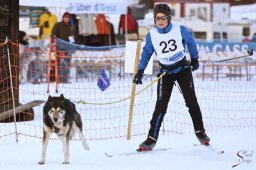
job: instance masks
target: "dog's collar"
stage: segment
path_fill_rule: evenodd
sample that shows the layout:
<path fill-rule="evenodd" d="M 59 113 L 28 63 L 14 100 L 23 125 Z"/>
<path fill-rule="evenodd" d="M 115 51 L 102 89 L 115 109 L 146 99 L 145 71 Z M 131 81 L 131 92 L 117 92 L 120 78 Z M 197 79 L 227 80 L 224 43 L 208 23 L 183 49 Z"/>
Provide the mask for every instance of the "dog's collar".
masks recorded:
<path fill-rule="evenodd" d="M 57 134 L 59 133 L 60 129 L 54 126 L 53 127 L 53 132 Z"/>
<path fill-rule="evenodd" d="M 54 126 L 53 127 L 54 134 L 55 132 L 58 137 L 64 136 L 63 135 L 62 133 L 58 133 L 60 132 L 60 128 L 58 128 Z"/>

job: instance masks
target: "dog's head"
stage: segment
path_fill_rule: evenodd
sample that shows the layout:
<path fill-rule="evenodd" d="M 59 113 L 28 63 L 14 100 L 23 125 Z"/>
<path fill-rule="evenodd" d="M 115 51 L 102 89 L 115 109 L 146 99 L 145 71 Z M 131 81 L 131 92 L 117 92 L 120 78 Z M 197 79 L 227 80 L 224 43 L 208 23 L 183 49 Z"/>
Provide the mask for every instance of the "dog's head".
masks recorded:
<path fill-rule="evenodd" d="M 45 105 L 44 112 L 45 114 L 49 114 L 48 115 L 54 124 L 63 122 L 64 121 L 66 112 L 65 107 L 65 99 L 63 94 L 61 94 L 60 97 L 52 97 L 50 94 L 47 101 Z"/>

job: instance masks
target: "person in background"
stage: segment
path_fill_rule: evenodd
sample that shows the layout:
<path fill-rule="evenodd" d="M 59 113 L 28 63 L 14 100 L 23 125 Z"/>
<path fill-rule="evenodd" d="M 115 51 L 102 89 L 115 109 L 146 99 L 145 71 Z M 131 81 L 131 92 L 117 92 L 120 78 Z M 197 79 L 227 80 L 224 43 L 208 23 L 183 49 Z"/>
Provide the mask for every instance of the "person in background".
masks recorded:
<path fill-rule="evenodd" d="M 58 38 L 67 42 L 69 42 L 69 38 L 70 36 L 74 36 L 75 34 L 75 30 L 73 26 L 71 25 L 70 21 L 70 17 L 71 17 L 70 13 L 66 12 L 65 12 L 62 17 L 62 21 L 55 24 L 53 28 L 51 33 L 57 37 L 55 38 Z"/>
<path fill-rule="evenodd" d="M 33 50 L 32 54 L 30 55 L 33 55 L 33 59 L 28 65 L 28 79 L 34 84 L 39 84 L 42 80 L 44 71 L 43 73 L 43 61 L 41 60 L 42 56 L 40 50 L 40 48 L 39 47 L 35 47 L 30 49 Z"/>
<path fill-rule="evenodd" d="M 136 33 L 138 36 L 138 25 L 137 21 L 133 18 L 132 14 L 131 9 L 132 8 L 128 7 L 127 18 L 127 33 Z M 118 33 L 119 35 L 122 34 L 124 35 L 126 31 L 126 26 L 125 15 L 121 15 L 120 18 L 118 29 Z"/>
<path fill-rule="evenodd" d="M 57 56 L 60 56 L 60 54 L 64 54 L 63 59 L 58 58 L 60 65 L 58 68 L 59 68 L 59 82 L 62 83 L 68 83 L 68 78 L 70 70 L 71 63 L 71 59 L 72 51 L 71 53 L 72 46 L 70 43 L 70 41 L 74 42 L 75 29 L 73 25 L 71 25 L 70 20 L 71 15 L 67 12 L 65 12 L 62 17 L 62 21 L 55 24 L 52 30 L 52 35 L 55 36 L 56 36 L 57 40 L 56 39 L 57 44 L 57 48 L 59 52 L 59 55 Z M 59 41 L 58 39 L 65 41 L 66 42 Z"/>
<path fill-rule="evenodd" d="M 29 44 L 28 40 L 29 42 L 29 37 L 25 31 L 19 31 L 19 44 L 20 44 L 24 46 L 28 46 Z"/>
<path fill-rule="evenodd" d="M 21 31 L 20 29 L 19 34 L 19 66 L 20 64 L 19 71 L 19 81 L 22 85 L 23 84 L 27 82 L 27 76 L 28 64 L 31 60 L 31 59 L 29 55 L 28 51 L 26 51 L 26 49 L 29 45 L 29 37 L 25 31 Z"/>
<path fill-rule="evenodd" d="M 193 123 L 196 137 L 202 145 L 209 145 L 210 139 L 205 132 L 201 111 L 196 97 L 193 80 L 192 71 L 199 69 L 198 54 L 195 40 L 186 27 L 171 23 L 171 12 L 169 6 L 166 4 L 157 4 L 154 9 L 154 19 L 156 27 L 149 32 L 146 37 L 146 43 L 143 48 L 140 61 L 139 61 L 137 74 L 134 75 L 133 83 L 142 84 L 142 79 L 144 71 L 153 53 L 155 53 L 160 65 L 160 75 L 165 72 L 167 74 L 158 80 L 157 93 L 157 99 L 154 112 L 150 124 L 151 125 L 148 134 L 147 139 L 139 145 L 138 151 L 143 151 L 152 150 L 156 144 L 162 122 L 167 110 L 168 105 L 175 82 L 179 84 L 182 93 Z M 185 55 L 185 49 L 188 48 L 191 58 L 191 63 L 188 62 Z"/>
<path fill-rule="evenodd" d="M 245 36 L 242 41 L 243 42 L 251 42 L 251 39 L 247 36 Z"/>
<path fill-rule="evenodd" d="M 40 16 L 39 21 L 39 29 L 40 27 L 39 34 L 39 38 L 42 39 L 49 37 L 53 28 L 53 26 L 57 23 L 58 19 L 57 21 L 57 16 L 49 11 L 50 10 L 45 10 L 43 14 Z"/>
<path fill-rule="evenodd" d="M 253 35 L 251 42 L 255 42 L 256 44 L 256 31 Z"/>

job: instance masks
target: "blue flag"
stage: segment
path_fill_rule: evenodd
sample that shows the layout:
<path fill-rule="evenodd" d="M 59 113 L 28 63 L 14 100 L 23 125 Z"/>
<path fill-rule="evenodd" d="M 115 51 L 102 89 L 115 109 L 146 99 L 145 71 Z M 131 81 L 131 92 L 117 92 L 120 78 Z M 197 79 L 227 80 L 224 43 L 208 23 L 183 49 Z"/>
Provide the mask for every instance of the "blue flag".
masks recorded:
<path fill-rule="evenodd" d="M 110 83 L 109 78 L 108 78 L 106 73 L 104 69 L 102 69 L 99 76 L 97 85 L 98 85 L 99 88 L 103 91 L 107 89 L 110 85 Z"/>

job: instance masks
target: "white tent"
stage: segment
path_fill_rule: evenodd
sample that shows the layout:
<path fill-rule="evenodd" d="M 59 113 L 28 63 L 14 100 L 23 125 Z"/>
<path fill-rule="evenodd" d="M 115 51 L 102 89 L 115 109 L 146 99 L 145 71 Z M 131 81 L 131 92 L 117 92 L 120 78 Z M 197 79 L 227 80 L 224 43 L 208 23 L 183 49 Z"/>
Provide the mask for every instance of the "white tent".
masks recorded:
<path fill-rule="evenodd" d="M 67 0 L 69 1 L 65 0 L 19 0 L 19 5 L 22 6 L 26 6 L 41 7 L 68 7 L 68 3 L 71 1 Z"/>

